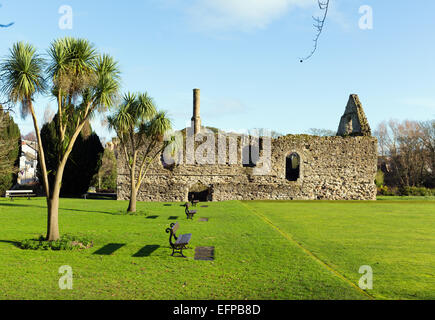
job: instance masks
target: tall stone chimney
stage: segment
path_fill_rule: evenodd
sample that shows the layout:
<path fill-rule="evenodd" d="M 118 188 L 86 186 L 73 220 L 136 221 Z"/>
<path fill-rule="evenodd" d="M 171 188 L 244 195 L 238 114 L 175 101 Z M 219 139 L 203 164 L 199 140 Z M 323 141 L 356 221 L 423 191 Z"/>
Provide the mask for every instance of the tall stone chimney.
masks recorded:
<path fill-rule="evenodd" d="M 198 134 L 201 130 L 201 126 L 200 109 L 200 89 L 193 89 L 193 114 L 192 121 L 194 129 L 194 134 Z"/>

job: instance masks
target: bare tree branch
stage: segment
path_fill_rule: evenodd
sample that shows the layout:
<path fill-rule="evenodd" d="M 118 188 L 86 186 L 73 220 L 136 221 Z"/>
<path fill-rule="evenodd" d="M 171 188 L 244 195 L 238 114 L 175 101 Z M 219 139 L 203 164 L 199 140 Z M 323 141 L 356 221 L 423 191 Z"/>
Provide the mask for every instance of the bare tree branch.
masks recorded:
<path fill-rule="evenodd" d="M 13 22 L 6 24 L 0 24 L 0 28 L 7 28 L 13 25 L 15 23 Z M 1 3 L 0 5 L 0 9 L 2 7 Z"/>
<path fill-rule="evenodd" d="M 318 0 L 318 3 L 320 10 L 324 11 L 323 17 L 313 17 L 313 18 L 315 22 L 314 26 L 317 31 L 315 38 L 313 40 L 314 44 L 313 49 L 307 57 L 301 59 L 300 61 L 301 63 L 309 59 L 313 56 L 317 49 L 320 36 L 322 33 L 328 13 L 330 0 Z"/>

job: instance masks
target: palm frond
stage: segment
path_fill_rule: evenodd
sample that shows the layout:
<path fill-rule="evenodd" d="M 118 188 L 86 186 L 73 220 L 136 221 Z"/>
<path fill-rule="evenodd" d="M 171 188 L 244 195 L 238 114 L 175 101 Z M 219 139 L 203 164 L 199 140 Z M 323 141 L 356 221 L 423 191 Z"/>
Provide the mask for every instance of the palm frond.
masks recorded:
<path fill-rule="evenodd" d="M 166 132 L 171 130 L 172 128 L 172 124 L 171 120 L 167 117 L 167 115 L 165 111 L 161 111 L 149 122 L 147 126 L 143 128 L 146 136 L 151 137 L 158 138 L 162 138 Z"/>
<path fill-rule="evenodd" d="M 142 122 L 151 120 L 156 114 L 157 113 L 153 98 L 149 96 L 147 92 L 143 93 L 138 94 L 137 101 L 135 110 L 136 114 L 135 115 L 138 120 Z"/>
<path fill-rule="evenodd" d="M 46 88 L 46 82 L 43 75 L 43 70 L 45 66 L 45 60 L 41 56 L 36 53 L 36 49 L 30 44 L 22 42 L 18 42 L 9 50 L 9 54 L 0 64 L 1 73 L 0 74 L 1 83 L 0 90 L 12 103 L 21 103 L 21 112 L 23 116 L 27 115 L 29 106 L 36 94 L 45 92 Z"/>

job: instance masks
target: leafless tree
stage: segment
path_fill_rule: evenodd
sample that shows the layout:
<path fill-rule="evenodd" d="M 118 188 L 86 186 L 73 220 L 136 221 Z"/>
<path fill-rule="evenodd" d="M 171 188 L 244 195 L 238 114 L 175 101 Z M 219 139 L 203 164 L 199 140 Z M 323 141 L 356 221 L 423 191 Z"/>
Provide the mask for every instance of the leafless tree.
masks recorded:
<path fill-rule="evenodd" d="M 37 141 L 37 139 L 36 135 L 34 131 L 32 131 L 22 137 L 23 141 L 24 140 L 35 142 Z"/>
<path fill-rule="evenodd" d="M 323 11 L 323 15 L 318 17 L 314 17 L 313 15 L 313 18 L 315 22 L 314 26 L 316 30 L 316 34 L 314 39 L 313 40 L 314 43 L 313 48 L 309 55 L 304 58 L 303 57 L 300 61 L 301 63 L 311 58 L 317 50 L 318 46 L 319 39 L 323 31 L 328 13 L 330 0 L 318 0 L 318 5 L 321 11 Z"/>
<path fill-rule="evenodd" d="M 375 132 L 375 136 L 378 138 L 380 158 L 385 176 L 385 183 L 391 186 L 434 186 L 435 140 L 435 120 L 424 122 L 420 122 L 405 120 L 401 122 L 392 119 L 388 123 L 384 122 L 380 124 Z"/>
<path fill-rule="evenodd" d="M 388 133 L 388 127 L 387 123 L 384 121 L 378 125 L 377 130 L 374 131 L 374 134 L 378 141 L 378 148 L 379 156 L 383 158 L 387 155 L 387 151 L 389 147 L 390 141 Z"/>
<path fill-rule="evenodd" d="M 311 128 L 308 130 L 308 134 L 316 136 L 334 136 L 336 135 L 336 131 L 328 129 Z"/>
<path fill-rule="evenodd" d="M 432 188 L 435 188 L 435 120 L 427 121 L 419 123 L 422 133 L 421 137 L 421 141 L 424 147 L 427 159 L 429 175 L 427 179 L 426 184 Z"/>

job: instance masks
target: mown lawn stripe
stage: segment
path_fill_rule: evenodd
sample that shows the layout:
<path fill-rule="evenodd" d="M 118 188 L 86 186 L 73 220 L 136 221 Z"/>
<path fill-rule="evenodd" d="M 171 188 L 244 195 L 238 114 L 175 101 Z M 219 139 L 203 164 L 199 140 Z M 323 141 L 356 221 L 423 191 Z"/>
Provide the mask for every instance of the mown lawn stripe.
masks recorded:
<path fill-rule="evenodd" d="M 341 279 L 347 283 L 355 289 L 369 298 L 374 300 L 374 297 L 356 285 L 349 279 L 347 278 L 335 269 L 331 267 L 328 263 L 322 260 L 318 257 L 312 252 L 306 248 L 300 243 L 294 239 L 291 235 L 287 233 L 282 230 L 261 213 L 255 209 L 247 205 L 245 202 L 241 201 L 241 204 L 273 228 L 285 238 L 295 244 L 315 261 L 321 265 Z"/>

